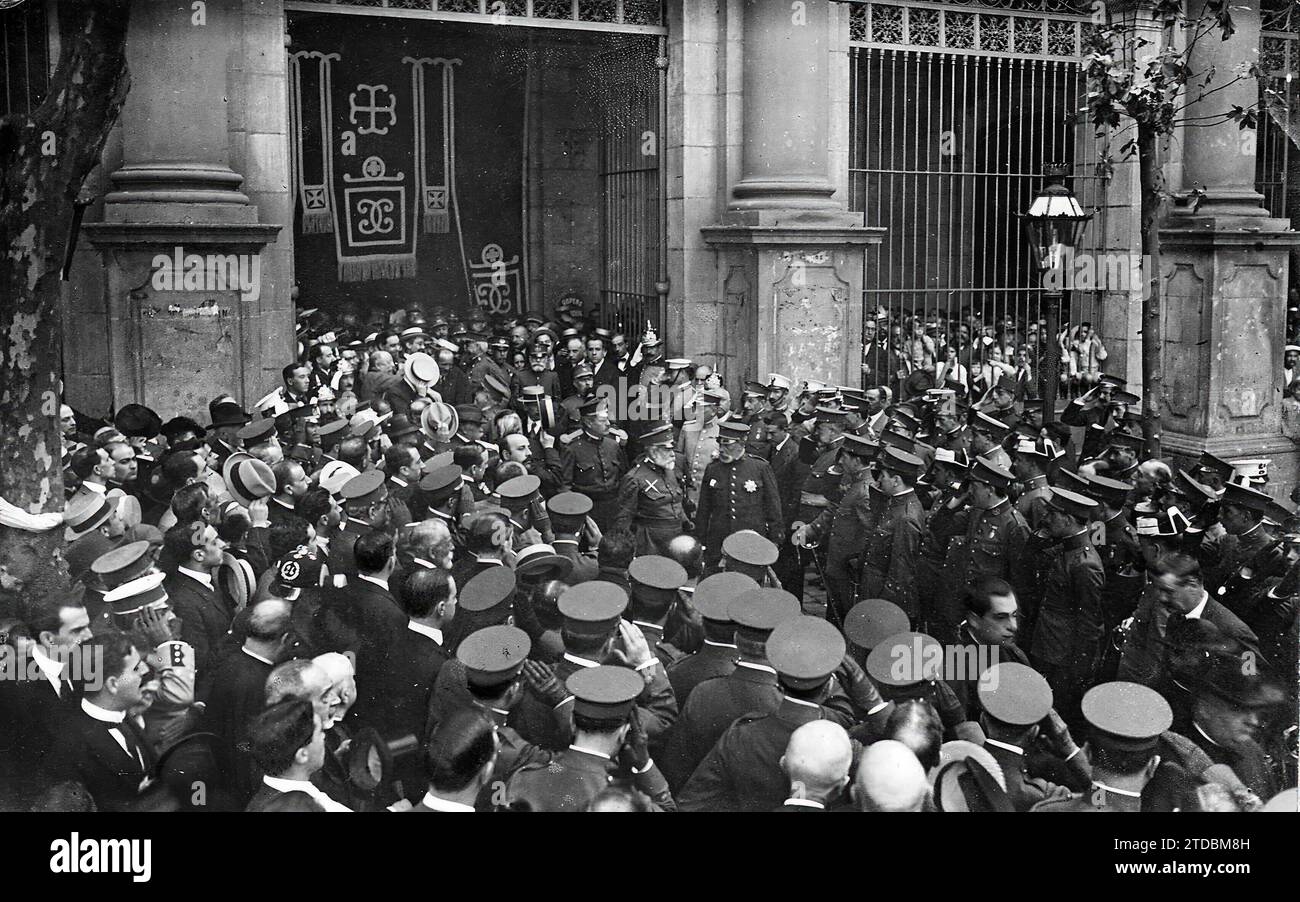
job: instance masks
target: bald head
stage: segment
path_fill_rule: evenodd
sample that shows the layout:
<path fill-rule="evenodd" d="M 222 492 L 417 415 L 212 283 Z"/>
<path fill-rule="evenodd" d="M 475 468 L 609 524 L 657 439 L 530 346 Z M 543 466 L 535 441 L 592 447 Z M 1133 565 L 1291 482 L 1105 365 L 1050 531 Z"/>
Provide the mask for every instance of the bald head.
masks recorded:
<path fill-rule="evenodd" d="M 913 812 L 921 810 L 929 790 L 925 772 L 917 758 L 903 743 L 893 740 L 881 740 L 868 747 L 861 758 L 853 787 L 852 794 L 860 810 L 887 812 Z"/>
<path fill-rule="evenodd" d="M 791 797 L 824 802 L 843 787 L 847 781 L 852 758 L 852 746 L 847 732 L 836 723 L 824 719 L 804 724 L 794 731 L 789 740 L 780 764 L 790 780 Z"/>

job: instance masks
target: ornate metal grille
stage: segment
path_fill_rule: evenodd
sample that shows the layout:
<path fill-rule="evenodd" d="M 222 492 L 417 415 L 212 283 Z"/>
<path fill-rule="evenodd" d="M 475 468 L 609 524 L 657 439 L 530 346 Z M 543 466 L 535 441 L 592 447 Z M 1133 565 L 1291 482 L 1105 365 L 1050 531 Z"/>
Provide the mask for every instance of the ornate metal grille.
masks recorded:
<path fill-rule="evenodd" d="M 287 0 L 285 8 L 292 11 L 309 11 L 327 9 L 335 12 L 414 17 L 455 21 L 478 21 L 496 24 L 613 31 L 635 31 L 649 33 L 663 33 L 665 20 L 661 0 Z"/>

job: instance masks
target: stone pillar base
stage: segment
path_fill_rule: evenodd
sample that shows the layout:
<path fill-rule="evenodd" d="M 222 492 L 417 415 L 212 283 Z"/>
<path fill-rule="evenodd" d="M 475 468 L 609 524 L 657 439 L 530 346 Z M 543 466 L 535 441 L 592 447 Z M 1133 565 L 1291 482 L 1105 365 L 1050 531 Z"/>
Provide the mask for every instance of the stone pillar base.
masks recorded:
<path fill-rule="evenodd" d="M 104 304 L 107 312 L 111 395 L 117 407 L 132 402 L 148 405 L 165 420 L 175 415 L 203 413 L 212 397 L 229 392 L 246 405 L 255 400 L 262 383 L 260 360 L 268 332 L 261 294 L 270 288 L 262 273 L 260 252 L 279 233 L 280 225 L 249 223 L 137 223 L 105 222 L 83 226 L 91 243 L 102 255 L 104 270 Z"/>
<path fill-rule="evenodd" d="M 1269 492 L 1284 499 L 1300 477 L 1300 453 L 1281 430 L 1281 374 L 1290 247 L 1300 240 L 1287 221 L 1260 216 L 1248 217 L 1203 214 L 1172 214 L 1160 232 L 1165 343 L 1162 349 L 1165 393 L 1162 407 L 1163 447 L 1184 465 L 1205 450 L 1226 459 L 1271 458 Z"/>
<path fill-rule="evenodd" d="M 726 378 L 733 387 L 745 380 L 767 381 L 767 373 L 778 372 L 798 382 L 813 379 L 836 385 L 858 385 L 861 379 L 862 275 L 865 245 L 881 243 L 885 229 L 861 226 L 861 214 L 829 214 L 807 211 L 754 210 L 730 212 L 722 224 L 701 229 L 706 242 L 719 251 L 728 309 L 738 314 L 717 328 Z"/>

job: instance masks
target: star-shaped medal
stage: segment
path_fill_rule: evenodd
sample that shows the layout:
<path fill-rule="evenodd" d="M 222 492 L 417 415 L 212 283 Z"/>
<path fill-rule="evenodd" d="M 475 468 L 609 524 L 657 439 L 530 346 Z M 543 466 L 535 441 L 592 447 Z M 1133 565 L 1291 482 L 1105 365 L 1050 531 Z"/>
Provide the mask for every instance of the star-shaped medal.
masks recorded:
<path fill-rule="evenodd" d="M 746 491 L 752 493 L 756 492 L 758 488 L 757 484 L 754 480 L 750 479 L 745 481 L 743 485 Z"/>

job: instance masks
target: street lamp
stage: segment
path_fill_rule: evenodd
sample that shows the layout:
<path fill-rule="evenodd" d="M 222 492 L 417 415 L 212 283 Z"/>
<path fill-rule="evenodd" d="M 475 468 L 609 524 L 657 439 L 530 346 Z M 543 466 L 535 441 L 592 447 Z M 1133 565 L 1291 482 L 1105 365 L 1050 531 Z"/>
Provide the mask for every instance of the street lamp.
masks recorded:
<path fill-rule="evenodd" d="M 1046 318 L 1046 362 L 1047 376 L 1044 386 L 1044 426 L 1054 420 L 1060 369 L 1060 347 L 1058 343 L 1059 315 L 1067 285 L 1065 269 L 1071 261 L 1074 248 L 1081 242 L 1083 231 L 1093 214 L 1084 212 L 1077 199 L 1064 183 L 1070 172 L 1069 164 L 1049 164 L 1044 167 L 1045 182 L 1026 213 L 1020 214 L 1026 237 L 1041 277 L 1047 303 Z"/>

